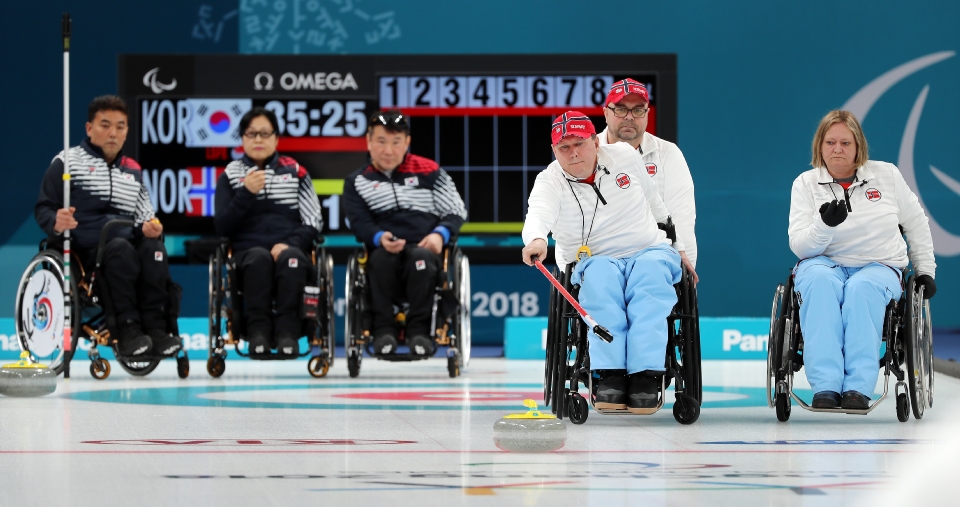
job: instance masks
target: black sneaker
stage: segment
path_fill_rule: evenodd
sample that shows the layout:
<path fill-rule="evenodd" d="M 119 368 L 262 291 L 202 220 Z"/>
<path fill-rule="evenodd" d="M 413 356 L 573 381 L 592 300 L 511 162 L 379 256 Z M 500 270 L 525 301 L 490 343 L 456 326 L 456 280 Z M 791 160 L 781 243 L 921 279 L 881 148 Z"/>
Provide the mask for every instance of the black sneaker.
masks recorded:
<path fill-rule="evenodd" d="M 277 350 L 279 354 L 290 356 L 299 356 L 299 348 L 298 337 L 293 335 L 293 333 L 281 333 L 277 338 Z"/>
<path fill-rule="evenodd" d="M 629 375 L 629 389 L 627 399 L 627 408 L 631 413 L 640 414 L 652 414 L 658 410 L 659 393 L 662 381 L 660 375 L 654 375 L 644 372 L 640 372 Z"/>
<path fill-rule="evenodd" d="M 853 410 L 859 410 L 868 409 L 870 402 L 870 398 L 856 391 L 847 391 L 843 393 L 840 405 L 842 409 Z"/>
<path fill-rule="evenodd" d="M 417 335 L 412 337 L 409 343 L 410 352 L 415 355 L 422 356 L 432 356 L 435 351 L 435 342 L 425 335 Z"/>
<path fill-rule="evenodd" d="M 813 398 L 812 405 L 813 408 L 821 408 L 834 409 L 839 407 L 841 402 L 841 397 L 839 393 L 831 391 L 822 391 L 815 394 Z"/>
<path fill-rule="evenodd" d="M 374 339 L 373 344 L 374 355 L 389 355 L 395 353 L 398 346 L 397 339 L 391 334 L 381 334 Z"/>
<path fill-rule="evenodd" d="M 152 339 L 141 330 L 139 322 L 131 319 L 124 322 L 119 325 L 118 353 L 123 356 L 134 356 L 141 355 L 149 351 L 152 346 Z"/>
<path fill-rule="evenodd" d="M 626 397 L 627 377 L 620 374 L 608 374 L 602 376 L 598 385 L 594 404 L 597 409 L 624 409 L 627 407 L 626 402 Z"/>
<path fill-rule="evenodd" d="M 268 332 L 261 330 L 253 330 L 247 338 L 248 346 L 248 354 L 268 354 L 270 351 L 270 338 Z"/>
<path fill-rule="evenodd" d="M 146 332 L 150 337 L 153 344 L 153 353 L 162 356 L 171 356 L 176 354 L 181 348 L 181 341 L 179 336 L 175 336 L 161 329 L 151 329 Z"/>

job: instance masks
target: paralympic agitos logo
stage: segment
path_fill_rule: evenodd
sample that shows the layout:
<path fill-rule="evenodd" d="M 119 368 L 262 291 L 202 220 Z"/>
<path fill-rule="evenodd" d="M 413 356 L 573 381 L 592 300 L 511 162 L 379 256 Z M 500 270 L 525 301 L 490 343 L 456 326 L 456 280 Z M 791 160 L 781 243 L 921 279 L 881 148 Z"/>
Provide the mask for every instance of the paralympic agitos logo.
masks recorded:
<path fill-rule="evenodd" d="M 918 184 L 915 169 L 914 151 L 919 123 L 930 88 L 930 84 L 926 84 L 918 94 L 909 113 L 900 143 L 898 159 L 896 164 L 909 187 L 914 191 L 928 218 L 936 254 L 946 256 L 960 256 L 960 236 L 949 231 L 938 222 L 926 204 Z M 893 86 L 919 71 L 955 56 L 956 51 L 942 51 L 911 60 L 892 69 L 874 79 L 856 93 L 843 105 L 842 109 L 850 111 L 863 123 L 874 104 Z M 931 164 L 928 168 L 941 183 L 955 194 L 960 195 L 960 182 Z"/>

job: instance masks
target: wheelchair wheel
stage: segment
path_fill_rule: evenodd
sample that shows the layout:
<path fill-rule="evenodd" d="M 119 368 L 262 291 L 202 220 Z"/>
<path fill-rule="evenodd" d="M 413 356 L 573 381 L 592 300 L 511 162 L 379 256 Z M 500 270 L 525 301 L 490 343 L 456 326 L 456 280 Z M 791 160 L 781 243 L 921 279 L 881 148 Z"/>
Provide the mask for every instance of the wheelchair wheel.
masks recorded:
<path fill-rule="evenodd" d="M 458 297 L 459 307 L 456 319 L 457 327 L 459 368 L 463 368 L 469 365 L 471 354 L 471 311 L 472 297 L 469 259 L 457 248 L 456 271 L 457 278 L 455 287 Z"/>
<path fill-rule="evenodd" d="M 783 308 L 784 292 L 785 288 L 783 284 L 779 284 L 775 291 L 771 313 L 768 340 L 767 369 L 766 382 L 768 407 L 773 408 L 776 402 L 778 375 L 781 365 L 779 351 L 781 347 L 782 339 L 782 323 L 781 312 Z"/>
<path fill-rule="evenodd" d="M 900 422 L 908 422 L 910 415 L 910 405 L 908 402 L 907 397 L 905 393 L 900 393 L 896 399 L 896 405 L 897 417 Z"/>
<path fill-rule="evenodd" d="M 187 356 L 177 357 L 177 372 L 179 378 L 184 379 L 189 376 L 189 360 Z"/>
<path fill-rule="evenodd" d="M 685 322 L 681 321 L 681 327 L 683 343 L 682 354 L 682 364 L 684 375 L 685 392 L 693 397 L 697 401 L 698 407 L 702 399 L 702 370 L 697 292 L 695 287 L 687 272 L 684 272 L 684 278 L 682 282 L 685 286 L 684 294 L 685 302 L 683 313 L 692 317 Z"/>
<path fill-rule="evenodd" d="M 347 352 L 347 362 L 349 375 L 351 378 L 355 378 L 359 376 L 360 370 L 361 356 L 359 352 L 355 350 Z"/>
<path fill-rule="evenodd" d="M 117 361 L 123 370 L 134 376 L 145 376 L 154 371 L 160 363 L 160 359 L 138 361 L 118 358 Z"/>
<path fill-rule="evenodd" d="M 460 363 L 459 354 L 455 354 L 448 357 L 447 360 L 447 365 L 448 373 L 450 378 L 456 378 L 460 373 Z"/>
<path fill-rule="evenodd" d="M 210 376 L 214 378 L 218 378 L 222 376 L 225 371 L 225 362 L 224 358 L 218 355 L 213 355 L 208 358 L 207 365 L 207 371 Z"/>
<path fill-rule="evenodd" d="M 554 377 L 558 369 L 556 365 L 555 343 L 558 339 L 559 321 L 559 315 L 560 309 L 558 305 L 558 300 L 559 294 L 556 288 L 551 285 L 549 295 L 547 334 L 546 355 L 544 366 L 544 400 L 546 405 L 551 406 L 553 413 L 557 414 L 557 408 L 553 401 L 553 388 L 556 381 Z M 552 274 L 556 279 L 561 275 L 555 267 Z"/>
<path fill-rule="evenodd" d="M 777 419 L 782 422 L 788 421 L 791 413 L 791 401 L 789 397 L 786 393 L 780 393 L 776 395 L 776 409 Z"/>
<path fill-rule="evenodd" d="M 590 408 L 588 402 L 583 396 L 576 392 L 570 395 L 567 401 L 568 405 L 566 410 L 570 420 L 573 424 L 580 425 L 585 423 L 589 415 Z"/>
<path fill-rule="evenodd" d="M 315 378 L 321 378 L 326 376 L 331 366 L 329 360 L 325 357 L 314 356 L 310 359 L 307 366 L 309 374 Z"/>
<path fill-rule="evenodd" d="M 111 369 L 109 361 L 102 358 L 98 358 L 91 361 L 89 369 L 92 376 L 96 379 L 101 380 L 106 379 L 110 375 Z"/>
<path fill-rule="evenodd" d="M 208 339 L 208 357 L 213 357 L 219 355 L 218 349 L 222 347 L 223 325 L 223 306 L 225 294 L 223 285 L 224 267 L 224 253 L 222 248 L 218 248 L 215 254 L 210 257 L 208 272 L 208 289 L 209 293 L 208 302 L 208 322 L 209 326 Z M 208 359 L 208 372 L 210 362 Z"/>
<path fill-rule="evenodd" d="M 922 419 L 925 407 L 932 407 L 933 384 L 932 351 L 932 325 L 929 312 L 929 300 L 923 300 L 923 287 L 916 287 L 915 276 L 911 275 L 907 282 L 905 300 L 905 314 L 903 322 L 902 344 L 905 350 L 908 376 L 909 397 L 915 419 Z"/>
<path fill-rule="evenodd" d="M 673 413 L 675 420 L 681 424 L 686 425 L 692 424 L 698 420 L 700 413 L 700 404 L 698 400 L 690 395 L 682 394 L 677 396 L 673 406 Z"/>
<path fill-rule="evenodd" d="M 325 316 L 326 322 L 323 330 L 324 332 L 323 342 L 328 353 L 326 358 L 327 368 L 332 367 L 334 362 L 336 338 L 335 315 L 334 268 L 334 263 L 332 255 L 326 254 L 323 260 L 323 280 L 325 293 Z"/>
<path fill-rule="evenodd" d="M 61 374 L 65 368 L 66 358 L 63 340 L 65 323 L 63 285 L 65 279 L 63 265 L 62 255 L 54 250 L 43 250 L 33 257 L 21 277 L 17 291 L 14 321 L 20 349 L 29 352 L 33 359 L 44 363 L 57 374 Z M 72 322 L 74 330 L 71 340 L 71 350 L 76 351 L 80 330 L 80 303 L 75 296 L 72 300 Z M 71 294 L 77 295 L 77 273 L 71 273 Z"/>

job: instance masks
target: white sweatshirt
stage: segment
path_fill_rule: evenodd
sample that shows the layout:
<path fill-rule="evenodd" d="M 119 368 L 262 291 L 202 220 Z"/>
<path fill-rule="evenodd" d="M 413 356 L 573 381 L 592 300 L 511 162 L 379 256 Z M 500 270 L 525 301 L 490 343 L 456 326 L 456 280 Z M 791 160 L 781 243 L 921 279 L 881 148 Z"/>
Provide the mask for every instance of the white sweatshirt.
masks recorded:
<path fill-rule="evenodd" d="M 657 184 L 659 194 L 670 211 L 676 228 L 677 241 L 674 246 L 680 251 L 684 251 L 692 264 L 696 266 L 698 255 L 697 244 L 695 232 L 696 212 L 693 181 L 689 168 L 681 151 L 675 144 L 657 137 L 649 133 L 644 133 L 639 150 L 647 172 Z M 601 145 L 608 145 L 607 128 L 599 136 Z"/>
<path fill-rule="evenodd" d="M 595 183 L 607 204 L 602 203 L 591 185 L 580 183 L 562 169 L 558 161 L 554 161 L 538 175 L 528 201 L 528 210 L 522 233 L 524 244 L 528 245 L 535 239 L 545 239 L 552 232 L 555 242 L 556 262 L 562 267 L 575 260 L 576 253 L 585 240 L 593 255 L 603 255 L 618 258 L 627 258 L 648 247 L 658 243 L 671 244 L 665 233 L 657 227 L 657 222 L 665 222 L 669 215 L 652 179 L 648 177 L 639 153 L 626 144 L 599 146 L 598 166 Z"/>
<path fill-rule="evenodd" d="M 887 162 L 869 161 L 857 170 L 856 179 L 845 192 L 825 168 L 810 169 L 797 177 L 793 184 L 788 234 L 792 251 L 801 259 L 822 255 L 845 267 L 862 267 L 874 261 L 897 268 L 905 268 L 911 260 L 916 272 L 934 277 L 936 268 L 932 237 L 927 218 L 916 196 L 908 186 L 896 166 Z M 836 199 L 849 199 L 850 211 L 845 221 L 834 228 L 823 223 L 819 211 L 821 205 Z M 910 245 L 909 258 L 907 248 L 898 226 L 902 226 Z"/>

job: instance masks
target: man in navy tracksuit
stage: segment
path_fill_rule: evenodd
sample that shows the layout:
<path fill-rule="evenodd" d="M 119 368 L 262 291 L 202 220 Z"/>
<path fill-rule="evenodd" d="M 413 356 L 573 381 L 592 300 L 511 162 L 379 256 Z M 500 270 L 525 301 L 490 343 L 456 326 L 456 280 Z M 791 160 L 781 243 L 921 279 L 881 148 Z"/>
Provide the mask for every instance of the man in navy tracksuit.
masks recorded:
<path fill-rule="evenodd" d="M 180 349 L 180 338 L 168 332 L 168 290 L 169 272 L 165 247 L 159 239 L 163 229 L 156 219 L 148 194 L 142 183 L 140 165 L 134 160 L 121 154 L 121 149 L 128 131 L 126 106 L 118 96 L 102 96 L 93 100 L 89 106 L 85 140 L 68 151 L 71 197 L 70 208 L 65 210 L 63 196 L 64 152 L 58 153 L 45 173 L 35 208 L 35 218 L 42 229 L 53 239 L 59 238 L 65 230 L 69 230 L 73 254 L 87 270 L 93 269 L 101 230 L 109 220 L 122 218 L 134 220 L 135 227 L 117 231 L 104 248 L 103 275 L 119 328 L 119 352 L 123 355 L 140 355 L 152 349 L 155 354 L 172 355 Z"/>
<path fill-rule="evenodd" d="M 217 233 L 230 238 L 244 296 L 246 336 L 251 354 L 269 354 L 271 337 L 279 354 L 291 356 L 299 354 L 298 340 L 301 335 L 300 309 L 310 261 L 306 254 L 319 234 L 323 223 L 320 205 L 308 172 L 292 158 L 277 154 L 279 126 L 273 111 L 258 107 L 246 113 L 238 125 L 243 139 L 244 157 L 229 164 L 218 180 L 215 198 L 215 225 Z M 274 294 L 276 299 L 276 314 L 274 319 L 271 304 Z"/>
<path fill-rule="evenodd" d="M 407 153 L 410 144 L 409 123 L 399 111 L 380 111 L 372 116 L 368 125 L 367 141 L 371 161 L 346 178 L 344 188 L 344 208 L 352 230 L 371 252 L 367 267 L 373 317 L 374 349 L 377 354 L 393 354 L 396 350 L 398 333 L 394 319 L 393 304 L 404 295 L 410 306 L 406 319 L 406 341 L 412 353 L 420 355 L 433 355 L 434 349 L 430 326 L 433 293 L 440 268 L 440 255 L 445 244 L 458 232 L 467 215 L 463 202 L 452 179 L 433 160 Z"/>

